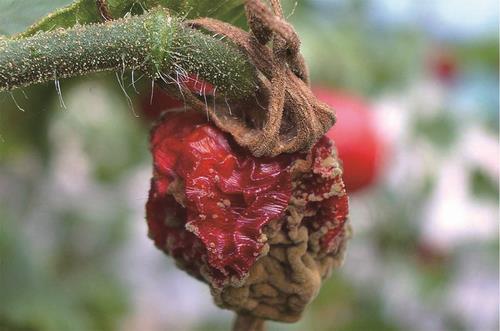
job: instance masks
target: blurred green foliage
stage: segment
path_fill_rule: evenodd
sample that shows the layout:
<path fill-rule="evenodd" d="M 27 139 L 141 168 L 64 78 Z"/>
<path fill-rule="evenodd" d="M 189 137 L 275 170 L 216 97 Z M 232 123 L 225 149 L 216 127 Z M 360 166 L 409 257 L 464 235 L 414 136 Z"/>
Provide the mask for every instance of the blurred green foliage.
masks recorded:
<path fill-rule="evenodd" d="M 97 258 L 97 254 L 83 258 L 74 252 L 73 240 L 78 231 L 73 224 L 62 219 L 59 225 L 64 232 L 59 238 L 62 242 L 56 244 L 58 248 L 54 253 L 49 264 L 37 260 L 29 241 L 19 229 L 19 220 L 10 218 L 2 212 L 0 216 L 2 228 L 0 232 L 0 259 L 1 263 L 0 290 L 0 329 L 12 331 L 44 331 L 67 330 L 83 331 L 92 330 L 116 330 L 121 322 L 120 317 L 127 312 L 127 293 L 123 287 L 111 273 L 103 268 L 104 254 Z M 104 252 L 109 251 L 108 243 L 114 242 L 104 238 L 103 246 L 98 248 Z M 69 231 L 77 232 L 72 236 Z"/>
<path fill-rule="evenodd" d="M 320 82 L 347 90 L 360 92 L 366 94 L 374 94 L 384 89 L 388 89 L 409 81 L 412 76 L 418 71 L 418 62 L 422 55 L 422 34 L 418 31 L 409 29 L 377 28 L 374 32 L 374 26 L 369 16 L 368 2 L 354 1 L 319 2 L 318 6 L 322 6 L 326 9 L 316 8 L 313 1 L 302 1 L 297 7 L 294 1 L 284 1 L 286 13 L 294 13 L 289 18 L 301 36 L 303 43 L 303 52 L 310 69 L 313 81 Z"/>
<path fill-rule="evenodd" d="M 21 32 L 44 16 L 60 7 L 70 4 L 73 0 L 39 0 L 35 1 L 29 0 L 0 0 L 0 34 L 9 35 Z"/>
<path fill-rule="evenodd" d="M 18 0 L 20 1 L 1 0 L 0 6 L 0 34 L 8 35 L 23 32 L 22 36 L 28 36 L 40 31 L 48 31 L 58 28 L 68 28 L 78 24 L 87 24 L 101 22 L 102 20 L 98 11 L 95 0 L 79 0 L 37 1 L 34 7 L 31 1 Z M 207 16 L 229 21 L 230 22 L 238 22 L 243 15 L 242 6 L 242 0 L 121 0 L 106 0 L 111 14 L 118 18 L 130 14 L 141 14 L 145 10 L 160 6 L 167 8 L 176 15 L 187 18 L 193 18 Z M 8 18 L 13 16 L 20 18 L 15 20 Z M 44 17 L 47 13 L 51 14 Z"/>
<path fill-rule="evenodd" d="M 44 178 L 52 176 L 56 159 L 66 152 L 65 141 L 73 137 L 82 142 L 82 152 L 92 158 L 90 175 L 102 189 L 112 188 L 128 173 L 129 169 L 147 157 L 146 126 L 139 119 L 131 121 L 134 117 L 124 98 L 111 82 L 96 75 L 93 83 L 81 86 L 78 80 L 64 81 L 65 102 L 73 111 L 63 109 L 52 84 L 37 86 L 27 90 L 1 96 L 0 134 L 2 138 L 0 145 L 0 172 L 13 180 L 9 196 L 0 182 L 0 200 L 0 330 L 54 331 L 61 330 L 117 330 L 129 308 L 128 292 L 116 273 L 116 257 L 129 234 L 128 211 L 123 201 L 114 204 L 110 195 L 107 207 L 87 205 L 93 200 L 82 200 L 78 209 L 57 192 L 43 194 Z M 88 107 L 87 99 L 93 88 L 105 96 L 103 105 L 108 111 L 103 114 L 78 113 L 77 109 Z M 34 242 L 31 231 L 34 226 L 43 230 Z M 30 206 L 45 206 L 51 206 L 46 212 L 31 210 Z M 73 170 L 66 169 L 70 177 Z"/>

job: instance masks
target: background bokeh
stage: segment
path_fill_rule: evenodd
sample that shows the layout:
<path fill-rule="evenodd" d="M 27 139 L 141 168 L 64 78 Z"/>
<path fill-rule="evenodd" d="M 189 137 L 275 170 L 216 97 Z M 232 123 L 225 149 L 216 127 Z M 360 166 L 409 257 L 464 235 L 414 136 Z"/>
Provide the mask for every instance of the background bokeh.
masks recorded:
<path fill-rule="evenodd" d="M 344 267 L 334 272 L 299 324 L 269 323 L 269 330 L 353 331 L 424 330 L 429 331 L 460 330 L 491 331 L 499 329 L 499 187 L 499 71 L 498 35 L 499 11 L 497 0 L 314 0 L 284 1 L 285 13 L 298 30 L 314 84 L 364 99 L 385 150 L 373 184 L 351 194 L 351 220 L 354 230 Z M 136 106 L 131 109 L 113 74 L 61 81 L 61 97 L 51 83 L 11 93 L 0 93 L 0 330 L 32 331 L 87 330 L 197 331 L 229 330 L 233 313 L 217 309 L 212 303 L 208 288 L 180 271 L 147 239 L 144 210 L 151 173 L 151 158 L 148 151 L 148 121 L 140 115 L 139 96 L 135 96 Z M 8 35 L 21 30 L 55 8 L 67 4 L 69 0 L 34 1 L 0 0 L 0 34 Z"/>

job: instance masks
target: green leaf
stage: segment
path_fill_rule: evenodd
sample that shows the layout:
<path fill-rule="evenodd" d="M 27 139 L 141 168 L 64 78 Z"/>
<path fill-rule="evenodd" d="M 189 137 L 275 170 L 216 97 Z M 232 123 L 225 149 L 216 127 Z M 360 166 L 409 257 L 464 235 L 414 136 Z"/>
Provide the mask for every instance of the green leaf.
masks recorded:
<path fill-rule="evenodd" d="M 108 0 L 108 4 L 111 15 L 116 18 L 123 17 L 130 14 L 135 15 L 141 14 L 146 10 L 159 6 L 165 7 L 178 16 L 187 18 L 204 17 L 211 17 L 231 22 L 237 20 L 243 13 L 243 0 Z M 98 12 L 95 0 L 77 0 L 70 5 L 63 8 L 59 9 L 45 17 L 30 27 L 24 32 L 16 37 L 25 37 L 30 36 L 40 31 L 48 31 L 57 28 L 67 28 L 75 26 L 77 24 L 88 24 L 102 22 L 101 16 Z M 26 1 L 22 1 L 27 8 L 29 6 Z M 67 2 L 67 0 L 60 0 L 57 2 Z M 17 13 L 11 13 L 15 18 Z M 18 8 L 20 12 L 23 8 Z"/>
<path fill-rule="evenodd" d="M 35 0 L 37 1 L 29 0 L 0 0 L 0 34 L 9 35 L 23 31 L 42 17 L 60 7 L 65 6 L 71 3 L 71 0 Z"/>

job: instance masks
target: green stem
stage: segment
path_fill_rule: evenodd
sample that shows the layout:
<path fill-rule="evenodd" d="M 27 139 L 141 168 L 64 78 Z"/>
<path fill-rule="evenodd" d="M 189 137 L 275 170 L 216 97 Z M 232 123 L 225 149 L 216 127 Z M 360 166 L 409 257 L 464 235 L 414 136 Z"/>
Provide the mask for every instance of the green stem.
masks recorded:
<path fill-rule="evenodd" d="M 219 40 L 201 32 L 184 26 L 181 21 L 172 17 L 164 10 L 157 8 L 146 14 L 99 24 L 80 26 L 65 30 L 60 29 L 51 32 L 39 33 L 29 38 L 0 40 L 0 90 L 7 90 L 62 78 L 78 76 L 93 72 L 106 71 L 140 70 L 154 79 L 169 77 L 175 77 L 179 74 L 194 74 L 216 86 L 218 90 L 229 96 L 242 96 L 251 92 L 255 86 L 255 71 L 245 56 L 233 45 Z"/>

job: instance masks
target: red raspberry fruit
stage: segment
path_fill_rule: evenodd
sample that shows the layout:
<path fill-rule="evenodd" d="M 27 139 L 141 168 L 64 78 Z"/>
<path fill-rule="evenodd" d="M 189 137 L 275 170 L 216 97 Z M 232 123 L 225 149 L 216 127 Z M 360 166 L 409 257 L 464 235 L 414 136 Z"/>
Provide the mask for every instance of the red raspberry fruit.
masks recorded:
<path fill-rule="evenodd" d="M 235 143 L 230 136 L 208 123 L 204 114 L 189 112 L 167 112 L 153 131 L 151 137 L 151 148 L 154 160 L 154 174 L 146 210 L 150 236 L 158 247 L 174 258 L 180 267 L 211 286 L 216 303 L 223 307 L 268 319 L 295 321 L 309 301 L 317 294 L 322 279 L 328 275 L 332 267 L 339 264 L 349 232 L 347 224 L 348 202 L 341 176 L 341 171 L 332 142 L 324 136 L 308 154 L 285 154 L 270 158 L 257 158 Z"/>

